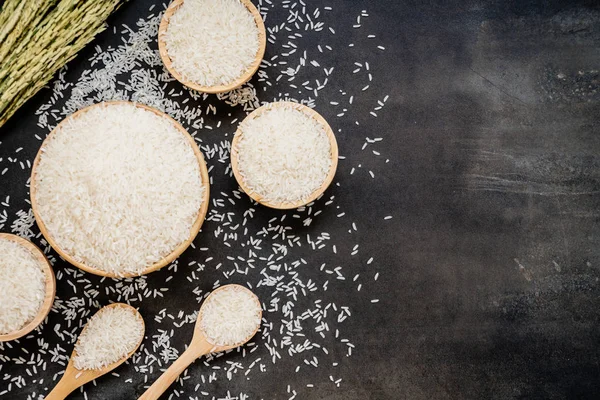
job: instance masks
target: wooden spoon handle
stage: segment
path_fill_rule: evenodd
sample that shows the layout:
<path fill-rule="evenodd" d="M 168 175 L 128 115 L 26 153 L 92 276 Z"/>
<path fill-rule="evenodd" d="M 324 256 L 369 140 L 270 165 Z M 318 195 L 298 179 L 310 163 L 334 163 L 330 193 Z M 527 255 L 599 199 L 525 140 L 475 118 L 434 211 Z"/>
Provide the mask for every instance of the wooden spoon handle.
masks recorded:
<path fill-rule="evenodd" d="M 198 358 L 211 351 L 211 346 L 196 346 L 192 344 L 188 348 L 146 391 L 138 400 L 157 400 L 190 364 L 194 362 Z"/>
<path fill-rule="evenodd" d="M 81 385 L 73 380 L 71 375 L 64 375 L 63 377 L 57 384 L 53 389 L 45 398 L 45 400 L 64 400 L 67 396 Z"/>

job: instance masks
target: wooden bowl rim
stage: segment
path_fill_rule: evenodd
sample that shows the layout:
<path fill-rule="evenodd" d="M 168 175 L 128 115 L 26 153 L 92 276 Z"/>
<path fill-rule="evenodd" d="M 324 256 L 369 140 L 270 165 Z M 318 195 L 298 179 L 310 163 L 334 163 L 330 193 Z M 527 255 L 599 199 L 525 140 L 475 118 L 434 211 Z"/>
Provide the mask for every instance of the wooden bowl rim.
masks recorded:
<path fill-rule="evenodd" d="M 337 169 L 338 161 L 338 147 L 334 132 L 325 119 L 315 110 L 303 104 L 287 101 L 279 101 L 266 104 L 258 108 L 252 112 L 239 124 L 232 141 L 230 158 L 234 175 L 239 185 L 248 196 L 257 202 L 268 207 L 276 209 L 294 209 L 306 205 L 318 198 L 329 187 L 333 180 Z M 327 176 L 319 188 L 313 191 L 305 200 L 301 200 L 294 202 L 288 202 L 274 203 L 264 200 L 262 196 L 248 188 L 239 170 L 238 161 L 238 150 L 237 145 L 243 133 L 240 128 L 246 120 L 255 118 L 259 116 L 263 113 L 272 109 L 282 107 L 291 107 L 302 112 L 315 119 L 324 127 L 330 143 L 331 149 L 331 164 L 329 172 Z"/>
<path fill-rule="evenodd" d="M 71 264 L 82 270 L 96 275 L 119 279 L 145 275 L 158 270 L 171 263 L 185 251 L 196 237 L 203 223 L 208 210 L 210 186 L 208 172 L 204 158 L 193 138 L 184 127 L 166 113 L 143 104 L 120 100 L 97 103 L 79 110 L 62 120 L 50 133 L 44 140 L 35 158 L 32 168 L 30 183 L 30 195 L 32 210 L 37 224 L 41 232 L 52 247 L 61 257 Z M 38 210 L 36 199 L 36 177 L 37 169 L 45 143 L 53 137 L 61 125 L 67 121 L 96 107 L 116 104 L 129 104 L 152 112 L 161 117 L 169 119 L 184 136 L 193 149 L 199 165 L 201 178 L 204 189 L 204 194 L 197 218 L 191 228 L 189 238 L 181 243 L 169 254 L 162 259 L 147 267 L 139 273 L 130 272 L 119 275 L 90 266 L 76 260 L 56 243 L 50 234 Z"/>
<path fill-rule="evenodd" d="M 0 342 L 4 342 L 14 340 L 25 336 L 39 326 L 44 320 L 51 310 L 54 301 L 56 290 L 56 281 L 53 269 L 49 262 L 41 250 L 34 244 L 30 241 L 14 234 L 0 233 L 0 239 L 4 239 L 12 241 L 26 248 L 31 252 L 42 267 L 45 277 L 45 291 L 44 300 L 38 311 L 38 313 L 33 320 L 28 323 L 18 330 L 7 334 L 0 334 Z"/>
<path fill-rule="evenodd" d="M 195 331 L 201 334 L 208 343 L 214 346 L 214 349 L 210 352 L 219 352 L 242 346 L 253 338 L 259 330 L 262 323 L 262 305 L 258 297 L 251 289 L 239 284 L 226 284 L 215 289 L 202 301 L 195 326 Z M 211 297 L 216 293 L 225 289 L 242 290 L 250 293 L 256 301 L 259 307 L 259 323 L 255 329 L 244 341 L 230 345 L 218 345 L 209 341 L 201 325 L 201 321 L 203 313 L 202 308 Z"/>
<path fill-rule="evenodd" d="M 176 12 L 179 7 L 183 4 L 184 0 L 175 0 L 170 3 L 163 16 L 160 23 L 158 33 L 158 44 L 160 56 L 166 68 L 175 79 L 187 87 L 194 90 L 205 93 L 214 94 L 227 92 L 237 88 L 249 81 L 258 69 L 265 53 L 266 45 L 266 30 L 263 19 L 258 10 L 250 0 L 239 0 L 248 10 L 253 15 L 258 31 L 259 47 L 255 59 L 246 72 L 232 82 L 226 85 L 203 86 L 191 81 L 185 80 L 182 76 L 173 66 L 172 60 L 168 54 L 164 37 L 166 34 L 171 16 Z"/>

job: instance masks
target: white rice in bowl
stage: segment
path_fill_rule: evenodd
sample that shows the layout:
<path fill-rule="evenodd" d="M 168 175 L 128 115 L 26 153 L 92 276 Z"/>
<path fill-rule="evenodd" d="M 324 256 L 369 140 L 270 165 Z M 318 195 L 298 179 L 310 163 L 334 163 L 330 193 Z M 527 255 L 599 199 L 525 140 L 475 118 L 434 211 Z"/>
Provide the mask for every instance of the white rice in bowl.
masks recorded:
<path fill-rule="evenodd" d="M 237 167 L 242 180 L 241 185 L 259 196 L 262 202 L 273 204 L 303 202 L 322 186 L 329 174 L 332 166 L 332 146 L 326 130 L 326 126 L 294 105 L 282 103 L 271 103 L 255 111 L 255 115 L 250 114 L 239 126 L 235 144 Z"/>
<path fill-rule="evenodd" d="M 186 80 L 205 87 L 231 84 L 240 78 L 255 62 L 260 45 L 259 38 L 259 30 L 253 15 L 240 0 L 185 0 L 170 17 L 168 26 L 163 38 L 173 68 Z"/>
<path fill-rule="evenodd" d="M 4 335 L 15 332 L 21 329 L 36 317 L 42 306 L 45 297 L 46 281 L 43 266 L 30 249 L 11 240 L 0 237 L 0 334 Z"/>
<path fill-rule="evenodd" d="M 34 175 L 36 215 L 43 223 L 55 245 L 75 260 L 89 267 L 121 276 L 125 274 L 139 274 L 171 253 L 191 236 L 193 226 L 199 214 L 204 192 L 199 161 L 186 134 L 179 130 L 171 119 L 130 103 L 119 102 L 94 105 L 62 122 L 42 145 Z"/>

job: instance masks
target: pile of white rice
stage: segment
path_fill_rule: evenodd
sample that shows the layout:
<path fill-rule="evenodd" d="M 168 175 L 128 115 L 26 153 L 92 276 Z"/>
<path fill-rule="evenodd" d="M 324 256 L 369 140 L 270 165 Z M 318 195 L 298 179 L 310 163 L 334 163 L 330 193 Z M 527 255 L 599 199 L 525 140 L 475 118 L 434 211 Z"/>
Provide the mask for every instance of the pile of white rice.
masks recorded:
<path fill-rule="evenodd" d="M 142 340 L 145 332 L 143 320 L 139 314 L 129 307 L 121 306 L 106 307 L 97 312 L 88 322 L 83 332 L 79 337 L 75 347 L 74 365 L 76 369 L 82 370 L 99 369 L 120 360 L 134 350 Z"/>
<path fill-rule="evenodd" d="M 35 318 L 42 306 L 45 295 L 45 275 L 42 266 L 31 250 L 19 244 L 5 238 L 0 237 L 0 334 L 8 334 L 18 331 Z"/>
<path fill-rule="evenodd" d="M 186 0 L 171 17 L 164 38 L 166 48 L 174 69 L 181 74 L 184 80 L 205 86 L 227 85 L 238 79 L 250 68 L 256 57 L 259 47 L 259 32 L 253 16 L 247 8 L 238 0 Z"/>
<path fill-rule="evenodd" d="M 290 106 L 274 107 L 278 102 L 266 106 L 266 110 L 256 118 L 247 118 L 240 124 L 236 148 L 237 154 L 238 169 L 245 186 L 262 197 L 263 201 L 271 203 L 300 202 L 307 198 L 324 183 L 329 173 L 332 162 L 331 157 L 331 145 L 324 126 L 306 113 Z"/>
<path fill-rule="evenodd" d="M 74 259 L 88 266 L 119 275 L 127 273 L 139 273 L 168 255 L 191 235 L 191 230 L 201 207 L 204 190 L 201 179 L 199 162 L 188 139 L 171 120 L 134 105 L 109 103 L 95 106 L 60 125 L 55 134 L 44 142 L 34 184 L 36 188 L 35 197 L 39 215 L 57 245 Z"/>
<path fill-rule="evenodd" d="M 241 286 L 235 285 L 230 285 L 216 291 L 206 300 L 201 309 L 200 326 L 210 343 L 219 346 L 228 346 L 239 344 L 248 339 L 257 329 L 260 325 L 261 307 L 255 295 L 249 290 Z"/>

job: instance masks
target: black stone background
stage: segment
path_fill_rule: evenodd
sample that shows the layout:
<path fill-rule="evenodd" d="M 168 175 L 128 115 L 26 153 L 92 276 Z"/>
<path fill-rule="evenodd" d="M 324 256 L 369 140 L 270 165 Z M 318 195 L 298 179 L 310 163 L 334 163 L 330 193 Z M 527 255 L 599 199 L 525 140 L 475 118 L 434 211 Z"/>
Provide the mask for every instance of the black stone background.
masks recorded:
<path fill-rule="evenodd" d="M 419 399 L 600 398 L 599 342 L 600 338 L 600 253 L 598 243 L 600 232 L 600 119 L 600 9 L 596 1 L 524 0 L 492 1 L 330 1 L 337 16 L 349 22 L 364 8 L 372 15 L 368 20 L 387 49 L 372 65 L 378 79 L 365 110 L 384 94 L 391 94 L 385 110 L 366 127 L 355 127 L 351 120 L 337 120 L 327 97 L 318 97 L 317 108 L 336 128 L 341 128 L 340 153 L 346 156 L 335 181 L 341 184 L 328 190 L 359 226 L 362 259 L 375 254 L 383 277 L 361 297 L 354 291 L 328 293 L 351 307 L 353 315 L 343 327 L 356 346 L 352 358 L 340 353 L 337 374 L 345 379 L 338 389 L 314 372 L 315 389 L 301 392 L 299 398 L 330 399 Z M 0 157 L 22 144 L 32 160 L 40 144 L 32 135 L 47 133 L 36 125 L 35 110 L 49 98 L 47 89 L 30 101 L 0 131 Z M 252 398 L 288 398 L 283 381 L 302 389 L 302 374 L 281 376 L 276 367 L 270 373 L 217 383 L 218 394 L 245 392 Z M 363 137 L 383 136 L 389 162 L 374 181 L 366 173 L 350 176 L 344 162 L 360 163 Z M 140 374 L 132 374 L 133 385 L 109 375 L 86 387 L 89 399 L 131 399 L 142 392 Z M 11 214 L 26 206 L 28 170 L 13 168 L 0 179 L 0 198 L 11 195 Z M 163 307 L 190 312 L 198 307 L 183 288 L 169 293 L 163 300 L 148 300 L 136 304 L 152 329 L 152 316 Z M 133 26 L 136 19 L 147 15 L 151 0 L 131 0 L 109 20 L 110 27 L 124 23 Z M 309 229 L 298 226 L 299 232 L 348 230 L 337 222 L 335 210 L 329 210 Z M 77 78 L 92 53 L 92 43 L 71 63 L 67 77 Z M 195 243 L 210 246 L 213 257 L 223 257 L 231 251 L 207 235 L 200 235 Z M 11 391 L 7 398 L 20 399 L 53 385 L 48 383 Z M 182 352 L 193 328 L 188 323 L 176 335 L 172 345 Z M 110 28 L 94 41 L 103 47 L 120 42 Z M 339 46 L 342 51 L 330 53 L 341 69 L 350 68 L 347 50 Z M 219 179 L 211 189 L 215 192 L 236 188 L 235 179 Z M 260 224 L 281 213 L 260 207 Z M 149 275 L 149 286 L 166 278 L 166 270 Z M 1 373 L 22 374 L 20 365 L 4 365 Z M 55 364 L 45 373 L 47 383 L 63 368 Z M 192 248 L 182 255 L 181 266 L 198 255 Z M 25 339 L 19 345 L 36 352 L 36 339 Z M 46 335 L 62 316 L 51 314 Z M 186 383 L 182 397 L 193 396 L 193 384 Z M 319 258 L 336 263 L 336 256 L 329 252 Z M 207 270 L 206 291 L 216 278 Z M 198 362 L 189 369 L 190 376 L 203 367 Z M 110 296 L 100 295 L 100 302 L 108 303 Z M 342 44 L 353 38 L 336 36 Z M 384 223 L 383 216 L 390 214 L 395 218 Z M 238 202 L 242 211 L 250 202 Z M 370 297 L 382 300 L 370 305 Z M 61 261 L 54 268 L 66 268 Z"/>

